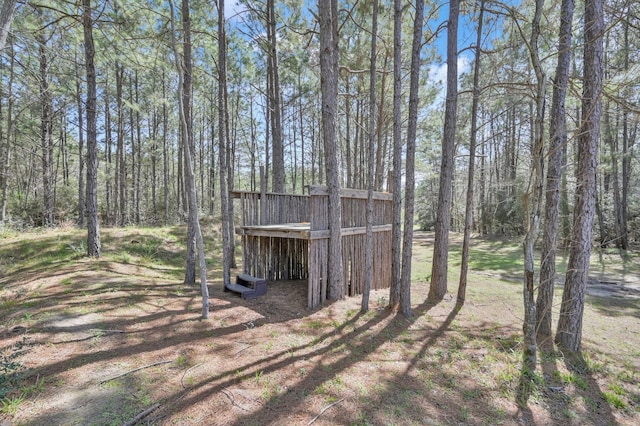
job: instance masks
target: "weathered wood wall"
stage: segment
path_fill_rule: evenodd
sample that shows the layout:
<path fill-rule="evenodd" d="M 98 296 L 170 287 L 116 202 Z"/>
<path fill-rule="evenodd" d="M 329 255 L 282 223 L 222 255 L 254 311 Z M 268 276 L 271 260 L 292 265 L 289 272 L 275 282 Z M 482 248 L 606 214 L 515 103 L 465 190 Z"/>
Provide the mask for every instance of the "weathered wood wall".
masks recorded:
<path fill-rule="evenodd" d="M 342 213 L 341 223 L 343 267 L 344 273 L 343 281 L 345 294 L 352 296 L 362 294 L 364 289 L 365 275 L 366 231 L 366 214 L 367 192 L 362 190 L 342 189 L 341 193 Z M 320 232 L 328 229 L 328 194 L 325 186 L 310 186 L 310 203 L 311 225 L 309 289 L 308 304 L 310 308 L 316 308 L 326 301 L 328 252 L 328 233 Z M 391 287 L 391 234 L 392 212 L 392 194 L 375 192 L 374 196 L 373 241 L 373 253 L 374 265 L 372 289 L 381 289 Z"/>
<path fill-rule="evenodd" d="M 269 280 L 283 280 L 308 279 L 309 248 L 309 241 L 304 239 L 246 235 L 242 234 L 243 252 L 243 264 L 244 272 L 256 277 L 265 278 Z M 305 195 L 247 192 L 234 192 L 232 197 L 240 199 L 242 218 L 242 226 L 264 225 L 309 222 L 309 197 Z"/>

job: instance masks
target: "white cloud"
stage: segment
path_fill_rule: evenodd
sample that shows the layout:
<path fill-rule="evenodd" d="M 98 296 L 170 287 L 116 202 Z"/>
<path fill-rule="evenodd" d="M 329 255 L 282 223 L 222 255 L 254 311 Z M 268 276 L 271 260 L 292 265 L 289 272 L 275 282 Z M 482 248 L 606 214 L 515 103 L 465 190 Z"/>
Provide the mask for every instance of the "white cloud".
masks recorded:
<path fill-rule="evenodd" d="M 447 66 L 446 62 L 429 68 L 429 76 L 428 80 L 431 84 L 436 85 L 446 85 L 447 70 Z M 470 72 L 471 68 L 472 60 L 471 58 L 465 55 L 460 55 L 458 58 L 458 82 L 462 74 Z"/>
<path fill-rule="evenodd" d="M 428 83 L 438 89 L 438 93 L 435 100 L 434 105 L 439 105 L 443 103 L 445 98 L 446 92 L 447 64 L 446 63 L 437 64 L 429 68 Z M 460 83 L 462 74 L 470 72 L 471 70 L 472 59 L 469 56 L 463 55 L 458 56 L 458 88 L 460 88 Z"/>
<path fill-rule="evenodd" d="M 238 0 L 226 0 L 224 10 L 225 8 L 225 17 L 227 20 L 231 19 L 235 19 L 236 16 L 246 10 L 245 6 L 238 3 Z"/>

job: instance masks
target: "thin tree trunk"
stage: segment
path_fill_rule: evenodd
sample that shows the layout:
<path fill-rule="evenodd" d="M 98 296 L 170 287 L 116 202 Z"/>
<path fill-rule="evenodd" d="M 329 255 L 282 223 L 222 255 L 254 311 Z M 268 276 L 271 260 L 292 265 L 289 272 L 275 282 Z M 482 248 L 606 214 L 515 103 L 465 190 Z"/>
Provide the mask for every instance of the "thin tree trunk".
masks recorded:
<path fill-rule="evenodd" d="M 11 24 L 13 20 L 17 2 L 17 0 L 3 0 L 2 7 L 0 10 L 0 51 L 4 50 L 9 32 Z"/>
<path fill-rule="evenodd" d="M 175 21 L 174 6 L 172 0 L 169 0 L 169 5 L 171 9 L 171 23 L 172 45 L 176 62 L 176 68 L 179 80 L 178 87 L 178 98 L 180 113 L 180 119 L 182 123 L 182 140 L 184 147 L 184 152 L 186 159 L 186 179 L 187 193 L 189 205 L 189 222 L 193 224 L 195 235 L 197 241 L 200 270 L 202 301 L 202 318 L 207 319 L 209 315 L 209 296 L 207 284 L 206 269 L 206 262 L 203 239 L 199 221 L 199 213 L 196 186 L 196 180 L 194 171 L 191 144 L 189 132 L 189 125 L 187 121 L 187 115 L 188 107 L 184 100 L 189 98 L 184 95 L 185 86 L 190 90 L 189 84 L 184 85 L 183 75 L 190 75 L 191 71 L 188 67 L 192 64 L 188 62 L 181 63 L 175 33 Z M 185 12 L 188 20 L 189 5 L 188 0 L 182 0 L 183 24 L 185 19 Z M 189 37 L 186 33 L 185 38 Z M 186 30 L 185 33 L 190 31 Z"/>
<path fill-rule="evenodd" d="M 531 61 L 536 75 L 536 103 L 533 127 L 532 154 L 532 168 L 529 185 L 529 190 L 525 196 L 525 205 L 527 225 L 523 246 L 524 252 L 524 283 L 523 287 L 524 321 L 523 325 L 524 341 L 523 361 L 528 371 L 534 371 L 536 366 L 537 349 L 536 330 L 536 307 L 534 293 L 535 289 L 534 278 L 535 263 L 534 258 L 534 244 L 538 237 L 543 192 L 544 142 L 544 121 L 546 78 L 539 56 L 538 41 L 540 34 L 540 24 L 545 0 L 536 0 L 536 5 L 534 17 L 532 24 L 530 44 L 529 45 Z"/>
<path fill-rule="evenodd" d="M 96 118 L 96 76 L 94 62 L 95 53 L 92 29 L 93 25 L 91 0 L 83 0 L 83 11 L 82 20 L 84 31 L 85 61 L 87 85 L 86 115 L 87 119 L 87 190 L 86 194 L 87 210 L 87 224 L 88 228 L 87 247 L 89 257 L 101 257 L 100 228 L 98 218 L 97 194 L 98 184 L 97 180 L 98 166 L 98 156 Z"/>
<path fill-rule="evenodd" d="M 158 222 L 157 193 L 157 185 L 158 181 L 157 176 L 158 152 L 158 126 L 159 128 L 157 107 L 154 107 L 153 112 L 151 142 L 152 140 L 151 153 L 151 179 L 152 201 L 153 220 L 156 225 Z M 153 86 L 154 91 L 155 93 L 155 85 L 156 79 Z"/>
<path fill-rule="evenodd" d="M 43 225 L 48 226 L 53 226 L 55 221 L 55 213 L 53 181 L 53 101 L 49 87 L 49 83 L 47 49 L 47 42 L 43 29 L 37 36 L 39 48 L 40 82 L 41 124 L 42 171 L 43 185 L 44 206 L 43 217 Z"/>
<path fill-rule="evenodd" d="M 116 63 L 116 91 L 118 116 L 117 131 L 117 174 L 118 206 L 118 211 L 117 226 L 125 226 L 127 215 L 126 190 L 126 161 L 124 137 L 124 113 L 123 90 L 124 70 L 122 64 Z"/>
<path fill-rule="evenodd" d="M 11 152 L 10 148 L 13 131 L 13 117 L 12 119 L 13 99 L 14 65 L 15 61 L 13 46 L 9 47 L 9 78 L 7 88 L 6 133 L 6 137 L 0 139 L 0 223 L 4 225 L 7 221 L 7 192 L 9 176 L 9 171 Z M 0 121 L 0 129 L 3 127 Z"/>
<path fill-rule="evenodd" d="M 219 15 L 218 24 L 218 97 L 219 100 L 218 109 L 219 126 L 218 124 L 219 140 L 219 166 L 221 201 L 222 233 L 223 259 L 223 286 L 230 283 L 231 247 L 231 242 L 230 237 L 231 227 L 228 218 L 229 207 L 228 178 L 227 167 L 228 169 L 228 156 L 227 123 L 228 117 L 226 112 L 227 104 L 225 96 L 227 82 L 226 77 L 227 67 L 226 62 L 227 58 L 226 45 L 226 25 L 224 15 L 224 0 L 218 0 L 218 11 Z"/>
<path fill-rule="evenodd" d="M 628 199 L 631 169 L 631 155 L 628 154 L 633 141 L 629 134 L 629 112 L 625 105 L 622 119 L 623 123 L 622 144 L 622 182 L 620 206 L 619 205 L 620 215 L 620 222 L 619 245 L 620 249 L 624 250 L 628 250 L 629 246 L 629 235 L 627 219 L 628 215 Z M 629 71 L 629 17 L 627 14 L 624 19 L 624 71 Z M 628 93 L 629 89 L 625 87 L 626 95 L 622 96 L 629 99 L 632 95 Z"/>
<path fill-rule="evenodd" d="M 414 218 L 415 178 L 415 159 L 417 128 L 420 67 L 420 55 L 421 51 L 424 15 L 424 0 L 417 0 L 414 23 L 411 64 L 409 98 L 409 109 L 406 150 L 405 175 L 405 202 L 404 229 L 402 253 L 401 288 L 400 306 L 401 312 L 407 318 L 412 316 L 410 291 L 411 287 L 412 249 Z"/>
<path fill-rule="evenodd" d="M 337 128 L 338 65 L 339 61 L 338 38 L 338 15 L 337 0 L 318 0 L 318 12 L 320 27 L 320 43 L 321 47 L 320 56 L 322 104 L 322 128 L 324 144 L 326 175 L 329 197 L 328 205 L 329 239 L 328 280 L 328 299 L 333 300 L 342 299 L 344 295 L 341 235 L 341 206 L 339 182 Z"/>
<path fill-rule="evenodd" d="M 84 123 L 82 97 L 82 80 L 79 74 L 79 67 L 76 67 L 76 99 L 78 119 L 78 201 L 78 225 L 83 227 L 85 223 L 85 196 L 84 169 L 85 164 L 84 143 Z M 110 210 L 107 207 L 107 217 Z M 108 127 L 105 131 L 109 131 Z"/>
<path fill-rule="evenodd" d="M 433 256 L 431 282 L 428 299 L 433 302 L 442 300 L 447 291 L 447 282 L 449 239 L 450 221 L 452 198 L 452 182 L 453 178 L 456 123 L 457 113 L 457 72 L 458 68 L 457 57 L 457 37 L 459 6 L 459 0 L 451 0 L 450 5 L 447 29 L 447 90 L 445 106 L 445 117 L 439 190 L 437 216 L 435 231 L 434 252 Z"/>
<path fill-rule="evenodd" d="M 163 134 L 162 138 L 163 148 L 163 185 L 164 207 L 164 225 L 167 226 L 169 222 L 169 210 L 170 206 L 169 197 L 170 193 L 169 178 L 169 165 L 167 137 L 168 127 L 168 116 L 166 103 L 163 102 L 162 111 L 162 118 Z M 166 77 L 163 70 L 162 81 L 162 89 L 163 99 L 166 99 Z"/>
<path fill-rule="evenodd" d="M 470 136 L 468 176 L 465 212 L 465 221 L 461 260 L 461 267 L 460 278 L 457 297 L 457 307 L 461 308 L 464 304 L 466 298 L 467 276 L 468 270 L 471 234 L 473 223 L 473 210 L 475 162 L 477 141 L 477 130 L 478 106 L 480 95 L 479 79 L 480 75 L 481 51 L 482 36 L 484 9 L 484 0 L 480 0 L 477 33 L 475 51 L 475 56 L 473 80 L 473 95 L 471 111 L 471 125 Z"/>
<path fill-rule="evenodd" d="M 105 209 L 106 215 L 104 222 L 108 224 L 113 224 L 116 219 L 116 212 L 115 205 L 112 213 L 112 194 L 114 194 L 111 179 L 112 157 L 112 141 L 113 143 L 111 124 L 110 91 L 108 78 L 108 74 L 105 83 L 105 106 L 104 110 L 105 122 L 106 166 L 105 189 Z M 83 195 L 82 200 L 82 216 L 84 221 L 85 200 Z M 79 105 L 79 111 L 81 111 L 81 105 Z M 113 198 L 118 197 L 115 194 Z"/>
<path fill-rule="evenodd" d="M 388 54 L 385 52 L 382 77 L 380 86 L 381 90 L 380 99 L 378 103 L 377 121 L 378 123 L 376 130 L 376 155 L 374 188 L 377 190 L 381 190 L 384 175 L 386 150 L 384 149 L 383 136 L 384 115 L 383 117 L 384 106 L 386 102 L 386 82 L 387 74 Z"/>
<path fill-rule="evenodd" d="M 193 173 L 193 163 L 188 163 L 195 158 L 195 149 L 193 137 L 192 96 L 192 64 L 191 27 L 189 4 L 189 0 L 182 0 L 181 4 L 183 43 L 183 62 L 181 70 L 183 76 L 181 93 L 184 118 L 181 121 L 181 126 L 185 127 L 182 131 L 182 137 L 189 143 L 183 143 L 185 178 L 185 190 L 188 202 L 185 206 L 188 213 L 187 240 L 187 249 L 184 284 L 191 285 L 195 284 L 196 280 L 196 224 L 194 221 L 198 219 L 198 214 L 191 213 L 191 207 L 194 205 L 189 198 L 192 191 L 197 195 L 195 184 L 195 179 L 191 183 L 190 173 Z"/>
<path fill-rule="evenodd" d="M 584 82 L 582 100 L 582 121 L 578 139 L 578 161 L 576 169 L 577 186 L 575 196 L 574 218 L 570 252 L 556 338 L 556 343 L 572 352 L 581 352 L 582 324 L 586 284 L 588 280 L 589 262 L 591 251 L 593 221 L 595 213 L 596 179 L 598 146 L 600 130 L 603 60 L 603 41 L 604 23 L 603 0 L 586 0 L 584 19 L 585 26 L 584 67 Z"/>
<path fill-rule="evenodd" d="M 371 48 L 370 82 L 369 86 L 370 96 L 369 100 L 370 104 L 368 134 L 369 138 L 368 151 L 367 201 L 366 212 L 365 273 L 365 280 L 361 306 L 362 312 L 367 312 L 369 308 L 369 299 L 373 274 L 373 197 L 375 170 L 374 165 L 375 157 L 374 153 L 376 134 L 376 69 L 377 52 L 376 47 L 378 31 L 378 0 L 373 0 L 372 24 L 371 37 Z"/>
<path fill-rule="evenodd" d="M 135 219 L 136 225 L 140 226 L 141 218 L 140 202 L 141 196 L 141 180 L 142 158 L 142 149 L 141 126 L 139 92 L 138 71 L 135 69 L 134 78 L 135 102 L 136 106 L 135 115 L 136 143 L 137 147 L 135 151 L 136 163 L 134 179 L 135 203 Z"/>
<path fill-rule="evenodd" d="M 270 113 L 272 133 L 273 165 L 273 174 L 272 183 L 274 192 L 280 193 L 284 192 L 285 182 L 284 149 L 282 130 L 281 98 L 278 66 L 277 47 L 276 24 L 274 0 L 267 0 L 267 35 L 269 51 L 267 65 L 271 83 L 269 92 L 270 100 Z"/>
<path fill-rule="evenodd" d="M 402 89 L 402 55 L 401 51 L 402 43 L 402 0 L 394 0 L 394 32 L 393 89 L 393 169 L 391 175 L 391 186 L 393 194 L 392 247 L 392 277 L 390 289 L 390 298 L 389 305 L 392 311 L 396 312 L 400 308 L 401 286 L 401 238 L 402 234 L 401 225 L 402 202 L 401 185 L 402 151 L 401 131 L 402 119 L 401 113 Z"/>
<path fill-rule="evenodd" d="M 553 298 L 556 270 L 556 256 L 559 225 L 560 199 L 560 187 L 562 179 L 565 160 L 563 155 L 567 141 L 565 110 L 565 100 L 567 91 L 571 53 L 572 24 L 574 7 L 574 0 L 563 0 L 561 7 L 561 19 L 558 48 L 558 61 L 555 74 L 552 105 L 550 116 L 550 144 L 548 150 L 548 167 L 545 194 L 546 199 L 545 208 L 545 213 L 538 294 L 536 302 L 536 319 L 537 340 L 541 345 L 551 341 L 552 327 L 552 312 Z"/>

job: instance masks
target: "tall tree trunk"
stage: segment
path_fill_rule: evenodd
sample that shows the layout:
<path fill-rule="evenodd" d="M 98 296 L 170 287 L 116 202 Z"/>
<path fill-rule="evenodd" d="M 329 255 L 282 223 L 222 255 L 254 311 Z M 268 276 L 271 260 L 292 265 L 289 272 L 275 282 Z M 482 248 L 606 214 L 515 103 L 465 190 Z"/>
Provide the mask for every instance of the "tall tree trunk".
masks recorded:
<path fill-rule="evenodd" d="M 531 62 L 536 75 L 536 82 L 535 113 L 533 125 L 532 154 L 532 167 L 528 190 L 525 196 L 525 207 L 527 224 L 525 237 L 523 245 L 524 257 L 524 279 L 523 288 L 524 320 L 523 324 L 524 340 L 523 362 L 529 371 L 534 371 L 536 366 L 537 349 L 536 330 L 536 314 L 534 274 L 535 270 L 534 251 L 534 246 L 539 234 L 539 224 L 542 205 L 544 165 L 544 122 L 546 83 L 546 77 L 539 56 L 538 40 L 540 35 L 540 24 L 545 0 L 536 0 L 536 6 L 533 20 L 529 45 Z"/>
<path fill-rule="evenodd" d="M 136 160 L 136 164 L 134 172 L 135 212 L 135 223 L 139 226 L 141 222 L 141 209 L 140 205 L 141 193 L 141 180 L 142 158 L 142 148 L 141 127 L 140 108 L 139 91 L 138 72 L 136 68 L 134 75 L 134 80 L 135 102 L 136 106 L 135 111 L 135 119 L 136 143 L 137 147 L 135 151 Z"/>
<path fill-rule="evenodd" d="M 157 107 L 154 107 L 153 111 L 151 139 L 152 143 L 151 148 L 151 179 L 152 201 L 153 220 L 157 225 L 158 221 L 157 194 L 157 185 L 158 181 L 157 176 L 158 152 L 158 126 L 159 128 Z M 154 81 L 154 93 L 155 91 L 155 79 Z"/>
<path fill-rule="evenodd" d="M 118 211 L 117 226 L 124 226 L 126 223 L 127 214 L 126 189 L 126 161 L 124 137 L 124 108 L 123 91 L 124 69 L 120 63 L 116 63 L 116 89 L 118 122 L 117 123 L 117 180 L 118 202 Z"/>
<path fill-rule="evenodd" d="M 235 155 L 236 149 L 235 131 L 232 138 L 230 131 L 231 124 L 230 122 L 228 102 L 228 85 L 225 84 L 224 88 L 223 97 L 225 104 L 225 128 L 224 128 L 227 144 L 227 175 L 227 191 L 229 192 L 233 191 L 234 185 L 234 171 L 239 165 L 235 163 L 236 159 Z M 234 230 L 234 211 L 233 200 L 229 200 L 227 207 L 226 219 L 228 224 L 228 237 L 230 245 L 229 262 L 230 268 L 234 269 L 237 268 L 236 259 L 236 250 Z"/>
<path fill-rule="evenodd" d="M 438 202 L 437 217 L 435 228 L 435 235 L 431 282 L 428 298 L 433 302 L 442 300 L 447 291 L 447 279 L 450 223 L 450 215 L 452 200 L 452 186 L 454 162 L 455 139 L 457 112 L 457 72 L 458 68 L 457 57 L 457 38 L 459 7 L 459 0 L 451 0 L 450 5 L 447 29 L 447 88 L 445 106 L 445 117 Z"/>
<path fill-rule="evenodd" d="M 402 55 L 401 51 L 402 43 L 402 0 L 394 0 L 394 32 L 393 89 L 393 167 L 390 186 L 393 192 L 392 249 L 392 276 L 390 290 L 390 300 L 389 304 L 392 311 L 397 311 L 400 305 L 401 289 L 401 231 L 402 205 L 401 182 L 402 154 L 401 128 L 402 122 L 401 108 L 402 94 Z"/>
<path fill-rule="evenodd" d="M 471 232 L 473 224 L 473 210 L 475 162 L 477 141 L 477 131 L 478 105 L 480 97 L 480 89 L 479 84 L 482 35 L 484 10 L 484 0 L 480 0 L 477 33 L 475 51 L 475 58 L 473 76 L 473 95 L 471 113 L 471 124 L 469 150 L 469 159 L 465 213 L 465 220 L 463 242 L 461 260 L 461 268 L 457 299 L 457 308 L 463 307 L 466 296 L 467 278 L 469 259 Z"/>
<path fill-rule="evenodd" d="M 49 79 L 47 49 L 47 41 L 44 32 L 46 30 L 41 30 L 37 37 L 39 48 L 40 92 L 41 114 L 41 135 L 43 192 L 44 200 L 43 225 L 48 226 L 53 226 L 55 221 L 54 188 L 53 190 L 53 101 L 49 86 Z"/>
<path fill-rule="evenodd" d="M 0 10 L 0 51 L 4 50 L 9 32 L 11 24 L 13 20 L 17 2 L 17 0 L 3 0 L 2 7 Z"/>
<path fill-rule="evenodd" d="M 184 76 L 191 74 L 191 61 L 187 62 L 185 53 L 185 62 L 181 64 L 175 33 L 175 25 L 174 6 L 172 0 L 169 0 L 169 5 L 171 9 L 171 25 L 172 43 L 178 76 L 179 81 L 178 86 L 178 97 L 180 113 L 180 119 L 182 123 L 182 139 L 186 161 L 186 185 L 188 200 L 189 222 L 193 224 L 194 231 L 197 242 L 200 267 L 202 302 L 202 318 L 207 319 L 209 315 L 209 296 L 207 284 L 206 270 L 206 262 L 203 239 L 199 221 L 199 212 L 196 187 L 196 180 L 193 165 L 193 161 L 191 143 L 189 132 L 189 124 L 187 120 L 187 112 L 189 108 L 185 102 L 188 98 L 183 92 L 186 86 L 190 91 L 190 84 L 184 85 Z M 188 20 L 189 12 L 189 4 L 188 0 L 182 0 L 183 24 L 185 21 L 185 12 Z M 189 34 L 188 25 L 187 25 L 184 32 Z M 185 39 L 190 36 L 185 34 Z"/>
<path fill-rule="evenodd" d="M 274 0 L 267 0 L 267 35 L 269 51 L 268 53 L 267 72 L 271 82 L 269 90 L 270 102 L 269 101 L 272 134 L 273 164 L 273 191 L 280 193 L 284 192 L 285 180 L 284 152 L 284 146 L 282 128 L 281 98 L 278 66 L 277 49 L 276 22 Z"/>
<path fill-rule="evenodd" d="M 86 194 L 87 210 L 87 224 L 88 228 L 87 247 L 89 257 L 101 257 L 100 228 L 98 218 L 97 194 L 98 184 L 97 180 L 98 166 L 98 156 L 96 118 L 96 75 L 94 63 L 95 50 L 92 31 L 93 27 L 91 0 L 83 0 L 83 11 L 82 20 L 84 32 L 85 59 L 87 86 L 86 114 L 87 120 L 87 190 Z"/>
<path fill-rule="evenodd" d="M 13 46 L 9 47 L 9 78 L 7 88 L 6 133 L 4 138 L 0 137 L 0 224 L 5 224 L 7 221 L 7 193 L 11 152 L 11 140 L 13 132 L 13 90 L 15 57 L 14 53 Z M 2 124 L 0 121 L 0 129 L 2 129 Z"/>
<path fill-rule="evenodd" d="M 223 286 L 230 283 L 230 278 L 231 256 L 232 252 L 230 235 L 231 227 L 228 217 L 229 207 L 230 202 L 228 188 L 229 188 L 227 168 L 229 167 L 228 162 L 228 130 L 227 100 L 225 96 L 227 83 L 227 74 L 226 25 L 224 15 L 224 0 L 218 0 L 219 25 L 218 30 L 218 115 L 219 123 L 218 127 L 219 137 L 219 166 L 221 201 L 222 233 L 223 259 Z"/>
<path fill-rule="evenodd" d="M 554 81 L 553 96 L 550 118 L 550 144 L 548 150 L 548 167 L 545 193 L 546 201 L 538 295 L 536 303 L 536 320 L 537 340 L 541 345 L 550 340 L 552 332 L 552 312 L 553 298 L 556 270 L 556 257 L 559 223 L 560 201 L 560 189 L 565 161 L 564 152 L 567 141 L 565 110 L 565 100 L 567 91 L 571 54 L 572 23 L 574 8 L 574 0 L 563 0 L 561 7 L 561 18 L 558 47 L 558 59 Z"/>
<path fill-rule="evenodd" d="M 185 206 L 188 213 L 187 240 L 187 251 L 184 284 L 190 285 L 196 283 L 196 223 L 193 222 L 198 218 L 198 213 L 194 214 L 190 210 L 193 204 L 189 199 L 192 191 L 197 194 L 195 187 L 195 178 L 192 183 L 188 174 L 193 173 L 193 164 L 187 163 L 195 157 L 195 144 L 193 138 L 192 95 L 192 55 L 190 22 L 189 0 L 182 0 L 181 7 L 183 31 L 183 62 L 181 72 L 183 76 L 182 81 L 182 89 L 181 93 L 183 110 L 182 111 L 184 116 L 181 121 L 181 125 L 186 127 L 182 130 L 182 135 L 188 143 L 183 143 L 185 174 L 185 189 L 188 201 Z M 193 188 L 189 187 L 193 184 Z"/>
<path fill-rule="evenodd" d="M 104 110 L 105 122 L 106 166 L 105 189 L 105 214 L 104 223 L 113 225 L 117 217 L 115 206 L 118 202 L 113 202 L 114 206 L 113 213 L 112 210 L 112 200 L 118 196 L 114 194 L 112 183 L 112 148 L 113 143 L 111 123 L 111 107 L 110 88 L 107 74 L 105 85 L 105 106 Z M 82 200 L 82 215 L 84 220 L 85 201 L 83 195 Z M 81 105 L 79 105 L 79 112 L 81 109 Z"/>
<path fill-rule="evenodd" d="M 629 111 L 627 107 L 623 106 L 624 110 L 622 119 L 623 123 L 622 144 L 622 182 L 620 206 L 619 205 L 620 215 L 619 249 L 626 250 L 629 248 L 629 236 L 627 219 L 628 217 L 628 197 L 630 180 L 631 166 L 631 156 L 629 152 L 630 147 L 633 143 L 633 138 L 630 137 L 629 126 Z M 629 42 L 629 17 L 628 14 L 624 17 L 624 65 L 624 71 L 629 71 L 629 57 L 630 53 Z M 624 88 L 625 92 L 624 98 L 628 98 L 632 96 L 629 92 L 629 88 Z"/>
<path fill-rule="evenodd" d="M 420 65 L 420 55 L 422 43 L 422 32 L 424 17 L 424 0 L 417 0 L 414 23 L 410 78 L 409 101 L 409 109 L 406 150 L 405 175 L 405 202 L 404 229 L 402 253 L 401 286 L 400 308 L 403 315 L 408 318 L 412 315 L 410 291 L 411 287 L 411 267 L 414 215 L 415 183 L 415 157 L 417 130 Z"/>
<path fill-rule="evenodd" d="M 596 179 L 598 144 L 600 130 L 603 60 L 603 41 L 604 23 L 603 0 L 586 0 L 584 18 L 585 34 L 584 57 L 584 82 L 582 100 L 582 121 L 578 139 L 578 161 L 576 169 L 576 186 L 573 228 L 570 252 L 556 338 L 556 343 L 573 353 L 581 351 L 582 323 L 586 285 L 588 280 L 589 262 L 591 251 L 593 221 L 595 212 Z"/>
<path fill-rule="evenodd" d="M 387 153 L 385 149 L 383 137 L 383 128 L 385 119 L 383 114 L 386 101 L 386 81 L 387 77 L 388 51 L 384 57 L 383 71 L 380 85 L 381 89 L 380 99 L 378 103 L 377 122 L 379 123 L 376 129 L 376 155 L 374 188 L 381 191 L 384 174 L 385 164 L 385 157 Z"/>
<path fill-rule="evenodd" d="M 328 280 L 328 299 L 333 300 L 342 299 L 344 295 L 342 254 L 341 237 L 341 203 L 339 182 L 337 128 L 338 65 L 339 61 L 338 38 L 338 15 L 337 0 L 318 0 L 318 14 L 320 26 L 320 55 L 321 77 L 322 107 L 322 128 L 324 144 L 326 175 L 329 197 L 328 205 L 329 239 Z"/>
<path fill-rule="evenodd" d="M 367 201 L 366 210 L 365 275 L 365 280 L 361 306 L 362 312 L 367 312 L 373 274 L 373 201 L 374 179 L 375 170 L 374 165 L 375 157 L 374 153 L 376 134 L 376 68 L 377 52 L 376 48 L 378 31 L 378 0 L 373 0 L 372 24 L 371 37 L 371 46 L 370 55 L 371 57 L 369 91 L 370 96 L 369 100 L 370 104 L 368 134 L 369 138 L 368 149 Z"/>
<path fill-rule="evenodd" d="M 84 143 L 84 124 L 82 96 L 82 80 L 79 74 L 79 67 L 76 67 L 76 99 L 78 119 L 78 217 L 77 221 L 79 226 L 83 227 L 85 223 L 85 195 L 84 168 L 85 164 Z M 109 212 L 107 207 L 107 217 Z M 105 131 L 109 132 L 108 127 Z"/>
<path fill-rule="evenodd" d="M 163 134 L 162 138 L 163 148 L 163 186 L 164 208 L 164 225 L 167 226 L 169 222 L 170 197 L 169 170 L 168 140 L 167 136 L 168 130 L 168 115 L 166 102 L 163 102 L 162 109 L 162 118 Z M 162 89 L 163 99 L 166 99 L 166 77 L 163 70 L 162 81 Z"/>

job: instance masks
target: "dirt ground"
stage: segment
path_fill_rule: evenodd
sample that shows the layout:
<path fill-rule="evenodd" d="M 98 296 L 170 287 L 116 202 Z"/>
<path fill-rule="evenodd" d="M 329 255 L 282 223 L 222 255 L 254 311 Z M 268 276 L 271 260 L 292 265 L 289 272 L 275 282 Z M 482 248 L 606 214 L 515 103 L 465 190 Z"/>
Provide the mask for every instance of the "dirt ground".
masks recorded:
<path fill-rule="evenodd" d="M 3 316 L 0 326 L 1 354 L 24 365 L 22 390 L 8 396 L 26 395 L 13 412 L 5 406 L 0 425 L 86 425 L 137 424 L 175 425 L 356 425 L 565 424 L 584 425 L 639 424 L 640 306 L 633 287 L 619 304 L 590 303 L 585 314 L 585 358 L 574 359 L 557 352 L 546 355 L 532 385 L 526 385 L 520 365 L 521 353 L 520 287 L 479 274 L 466 306 L 458 313 L 450 296 L 435 307 L 424 303 L 429 286 L 423 280 L 413 283 L 414 317 L 409 320 L 391 314 L 387 308 L 388 290 L 372 292 L 369 313 L 360 314 L 360 298 L 348 298 L 312 312 L 306 308 L 306 282 L 297 281 L 269 283 L 267 296 L 248 301 L 223 291 L 214 278 L 209 286 L 211 304 L 209 320 L 202 320 L 199 288 L 181 285 L 172 266 L 161 261 L 165 257 L 157 253 L 149 258 L 122 255 L 122 246 L 150 237 L 107 232 L 106 248 L 114 253 L 96 261 L 83 258 L 19 269 L 0 279 Z M 180 250 L 175 240 L 166 239 L 162 250 Z M 621 402 L 618 408 L 610 395 L 618 395 Z M 219 273 L 212 263 L 210 277 Z"/>

